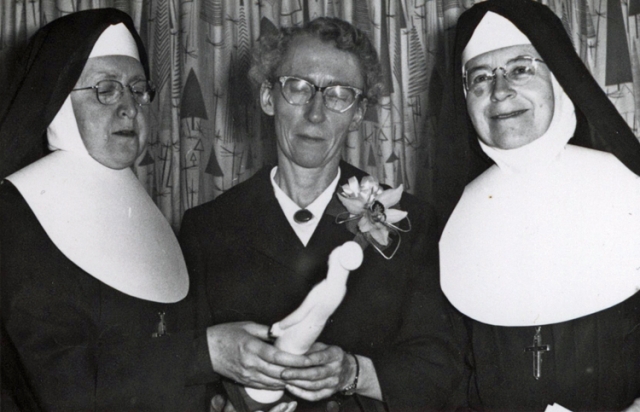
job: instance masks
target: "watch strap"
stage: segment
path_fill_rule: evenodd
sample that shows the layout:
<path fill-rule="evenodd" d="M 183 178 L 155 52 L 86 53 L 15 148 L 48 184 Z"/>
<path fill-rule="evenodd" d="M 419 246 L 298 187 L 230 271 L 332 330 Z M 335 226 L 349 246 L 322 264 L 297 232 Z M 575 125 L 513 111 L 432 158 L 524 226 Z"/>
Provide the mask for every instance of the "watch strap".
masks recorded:
<path fill-rule="evenodd" d="M 340 391 L 341 394 L 345 396 L 350 396 L 354 395 L 357 389 L 358 382 L 359 378 L 359 374 L 360 370 L 359 363 L 357 356 L 353 354 L 349 353 L 347 353 L 347 355 L 351 355 L 354 359 L 356 367 L 356 371 L 354 380 L 348 385 Z"/>

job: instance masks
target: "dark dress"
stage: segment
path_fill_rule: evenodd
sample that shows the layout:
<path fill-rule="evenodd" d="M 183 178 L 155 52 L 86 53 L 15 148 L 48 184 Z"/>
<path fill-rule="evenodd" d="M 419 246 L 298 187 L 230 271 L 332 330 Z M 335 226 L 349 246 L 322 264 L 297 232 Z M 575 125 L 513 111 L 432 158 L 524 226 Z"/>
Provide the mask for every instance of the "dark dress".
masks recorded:
<path fill-rule="evenodd" d="M 385 400 L 390 410 L 410 411 L 442 408 L 451 401 L 452 392 L 460 383 L 462 374 L 459 348 L 452 334 L 450 307 L 438 288 L 437 253 L 433 214 L 429 213 L 410 195 L 404 194 L 399 209 L 408 211 L 413 228 L 403 235 L 399 251 L 392 260 L 385 260 L 371 247 L 365 249 L 363 266 L 349 275 L 346 298 L 328 322 L 318 341 L 340 346 L 343 350 L 372 358 Z M 203 292 L 199 315 L 208 314 L 200 321 L 218 323 L 248 320 L 269 325 L 285 317 L 299 305 L 313 286 L 326 276 L 327 257 L 334 248 L 354 238 L 354 234 L 335 222 L 335 217 L 325 212 L 306 248 L 300 241 L 284 215 L 273 193 L 268 169 L 264 169 L 247 181 L 235 187 L 214 201 L 187 211 L 183 221 L 181 236 L 186 261 L 196 290 Z M 345 184 L 350 176 L 363 177 L 364 172 L 341 162 L 342 173 L 339 185 Z M 327 211 L 342 207 L 334 195 Z M 312 405 L 301 402 L 297 410 L 303 410 Z M 324 410 L 326 401 L 322 401 L 313 406 Z M 376 402 L 358 397 L 361 402 Z"/>
<path fill-rule="evenodd" d="M 640 398 L 640 293 L 613 307 L 588 316 L 565 322 L 540 327 L 541 344 L 550 346 L 551 350 L 541 355 L 541 376 L 537 381 L 533 376 L 533 354 L 523 349 L 532 345 L 536 327 L 498 327 L 467 319 L 475 357 L 475 368 L 470 390 L 471 407 L 481 410 L 541 411 L 549 404 L 557 403 L 573 411 L 589 410 L 618 411 L 628 407 L 636 398 Z"/>
<path fill-rule="evenodd" d="M 205 409 L 204 386 L 195 385 L 204 375 L 198 375 L 196 366 L 198 362 L 204 371 L 211 368 L 208 358 L 197 358 L 195 350 L 194 317 L 190 297 L 176 304 L 163 304 L 131 297 L 102 283 L 82 270 L 64 256 L 51 241 L 23 198 L 10 181 L 0 183 L 0 262 L 2 302 L 2 343 L 3 389 L 22 410 L 96 411 L 149 410 L 193 411 Z M 164 314 L 165 326 L 160 326 L 160 314 Z"/>

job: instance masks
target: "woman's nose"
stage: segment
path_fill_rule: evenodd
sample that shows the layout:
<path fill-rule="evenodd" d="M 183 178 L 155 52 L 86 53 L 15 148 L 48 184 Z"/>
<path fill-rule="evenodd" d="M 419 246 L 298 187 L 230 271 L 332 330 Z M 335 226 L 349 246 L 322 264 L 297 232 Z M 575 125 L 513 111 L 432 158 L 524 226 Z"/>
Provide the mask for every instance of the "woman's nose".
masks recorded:
<path fill-rule="evenodd" d="M 124 89 L 120 100 L 118 103 L 118 112 L 120 116 L 126 117 L 133 118 L 137 115 L 139 108 L 138 104 L 134 98 L 133 93 L 127 88 Z"/>
<path fill-rule="evenodd" d="M 491 92 L 491 99 L 495 101 L 501 101 L 514 96 L 516 93 L 509 82 L 505 76 L 503 69 L 501 69 L 496 72 L 494 81 L 492 85 Z"/>
<path fill-rule="evenodd" d="M 318 91 L 307 105 L 306 115 L 307 119 L 311 122 L 316 123 L 322 122 L 325 118 L 325 110 L 322 92 Z"/>

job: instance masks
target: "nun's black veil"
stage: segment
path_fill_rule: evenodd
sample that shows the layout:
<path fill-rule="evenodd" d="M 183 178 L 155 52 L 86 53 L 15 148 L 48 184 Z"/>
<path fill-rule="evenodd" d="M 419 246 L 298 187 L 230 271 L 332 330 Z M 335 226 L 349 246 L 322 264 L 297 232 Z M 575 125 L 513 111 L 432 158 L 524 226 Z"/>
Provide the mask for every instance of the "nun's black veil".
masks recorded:
<path fill-rule="evenodd" d="M 0 103 L 0 180 L 12 173 L 46 155 L 46 130 L 80 77 L 89 55 L 95 43 L 106 28 L 113 24 L 124 23 L 137 43 L 140 59 L 148 79 L 149 74 L 146 51 L 129 15 L 116 9 L 98 9 L 73 13 L 55 20 L 42 28 L 32 37 L 6 89 L 1 92 L 3 97 Z M 19 365 L 15 361 L 19 357 L 11 342 L 2 340 L 2 406 L 9 410 L 16 408 L 13 401 L 30 410 L 40 409 L 34 397 L 26 390 L 28 386 Z M 8 399 L 6 389 L 13 387 L 15 399 Z M 7 335 L 2 324 L 2 334 Z"/>
<path fill-rule="evenodd" d="M 451 76 L 449 85 L 453 87 L 443 107 L 441 125 L 437 143 L 436 188 L 436 198 L 441 214 L 446 218 L 451 213 L 465 186 L 493 163 L 480 148 L 475 131 L 468 115 L 463 89 L 461 56 L 476 27 L 489 10 L 509 20 L 523 33 L 527 36 L 574 104 L 577 117 L 577 127 L 574 136 L 568 143 L 612 153 L 630 170 L 640 176 L 640 143 L 622 117 L 580 59 L 560 19 L 546 6 L 531 0 L 489 0 L 477 4 L 462 14 L 457 22 L 454 50 L 454 59 L 449 67 Z"/>
<path fill-rule="evenodd" d="M 93 46 L 105 29 L 111 25 L 124 23 L 137 43 L 140 59 L 148 79 L 149 67 L 144 46 L 129 15 L 117 9 L 108 8 L 90 10 L 73 13 L 55 20 L 40 29 L 31 39 L 10 83 L 0 110 L 0 180 L 46 154 L 46 145 L 45 132 L 76 83 L 80 76 Z"/>

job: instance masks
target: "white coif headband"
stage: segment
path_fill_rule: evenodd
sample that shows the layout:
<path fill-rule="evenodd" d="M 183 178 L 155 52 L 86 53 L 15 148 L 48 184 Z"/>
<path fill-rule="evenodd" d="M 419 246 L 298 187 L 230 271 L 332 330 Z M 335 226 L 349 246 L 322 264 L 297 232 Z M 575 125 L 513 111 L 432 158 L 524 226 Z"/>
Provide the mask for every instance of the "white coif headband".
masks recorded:
<path fill-rule="evenodd" d="M 88 153 L 80 135 L 71 102 L 70 96 L 68 96 L 49 126 L 47 130 L 48 145 L 51 150 L 64 150 L 88 156 Z M 123 23 L 110 26 L 104 30 L 94 45 L 88 58 L 116 55 L 122 55 L 132 57 L 140 62 L 137 44 L 131 33 Z"/>
<path fill-rule="evenodd" d="M 78 128 L 71 98 L 68 96 L 48 130 L 49 146 L 57 150 L 8 177 L 20 192 L 55 247 L 80 269 L 104 284 L 122 293 L 139 299 L 162 303 L 172 303 L 182 300 L 189 291 L 189 278 L 180 246 L 168 222 L 129 167 L 118 170 L 109 168 L 90 156 L 84 144 Z M 133 35 L 124 24 L 116 24 L 104 30 L 95 44 L 89 57 L 121 56 L 132 57 L 139 62 L 139 56 Z M 114 69 L 117 79 L 121 80 L 118 69 Z M 118 110 L 114 104 L 111 114 Z M 85 136 L 89 138 L 103 138 L 100 136 Z M 124 70 L 123 77 L 131 72 Z"/>
<path fill-rule="evenodd" d="M 531 44 L 530 40 L 512 23 L 505 18 L 493 12 L 487 12 L 475 29 L 471 37 L 462 54 L 462 64 L 463 70 L 466 63 L 473 58 L 482 54 L 495 50 L 511 46 Z"/>
<path fill-rule="evenodd" d="M 123 23 L 118 23 L 120 24 L 112 25 L 105 29 L 95 44 L 88 58 L 115 55 L 122 55 L 132 57 L 139 61 L 140 61 L 137 45 L 132 35 L 128 29 Z"/>

